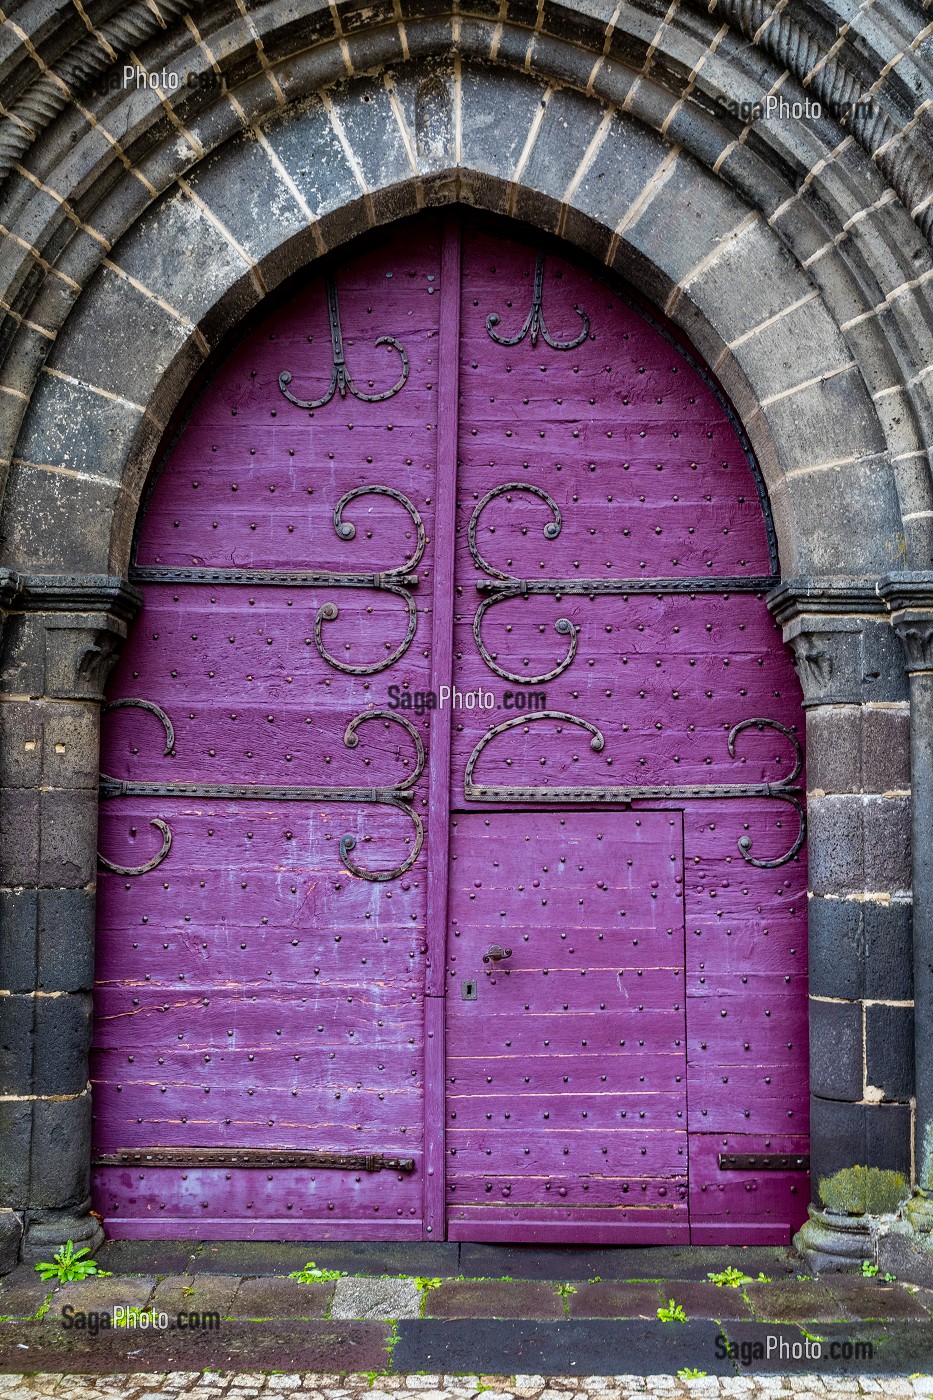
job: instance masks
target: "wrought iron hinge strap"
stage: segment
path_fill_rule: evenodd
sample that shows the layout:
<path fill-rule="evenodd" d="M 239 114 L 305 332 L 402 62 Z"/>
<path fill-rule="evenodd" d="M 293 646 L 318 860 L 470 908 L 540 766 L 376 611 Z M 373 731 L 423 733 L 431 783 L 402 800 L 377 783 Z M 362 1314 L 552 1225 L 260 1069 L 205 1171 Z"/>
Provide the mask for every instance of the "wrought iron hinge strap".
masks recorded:
<path fill-rule="evenodd" d="M 282 371 L 278 378 L 280 390 L 289 402 L 300 408 L 313 411 L 327 405 L 337 392 L 343 399 L 348 393 L 360 401 L 370 403 L 384 402 L 399 393 L 408 380 L 410 369 L 409 357 L 405 348 L 393 335 L 381 335 L 375 342 L 377 347 L 386 346 L 398 353 L 401 363 L 400 377 L 390 389 L 380 392 L 368 393 L 358 389 L 347 368 L 342 332 L 337 287 L 334 277 L 327 277 L 325 281 L 332 356 L 331 378 L 327 391 L 318 399 L 301 400 L 288 390 L 294 376 L 289 370 Z"/>
<path fill-rule="evenodd" d="M 590 748 L 598 754 L 605 746 L 604 735 L 591 722 L 565 712 L 543 711 L 532 715 L 517 717 L 491 728 L 476 744 L 467 761 L 464 779 L 464 796 L 467 801 L 513 802 L 541 804 L 619 804 L 625 806 L 636 800 L 691 800 L 709 798 L 768 798 L 785 802 L 793 808 L 799 819 L 798 833 L 790 850 L 775 860 L 763 860 L 751 856 L 751 838 L 743 835 L 737 843 L 744 861 L 759 868 L 776 868 L 790 861 L 801 850 L 806 834 L 806 821 L 802 803 L 803 789 L 796 783 L 803 769 L 803 752 L 797 737 L 790 729 L 773 719 L 752 718 L 741 721 L 730 730 L 727 741 L 728 756 L 735 758 L 735 741 L 740 734 L 751 728 L 777 730 L 791 743 L 794 754 L 793 770 L 779 782 L 751 784 L 665 785 L 627 786 L 623 785 L 551 786 L 531 786 L 475 783 L 474 778 L 475 767 L 482 753 L 496 737 L 511 730 L 548 720 L 581 728 L 590 735 Z"/>
<path fill-rule="evenodd" d="M 476 582 L 477 591 L 488 594 L 479 605 L 473 619 L 473 636 L 478 652 L 489 669 L 505 681 L 526 686 L 543 685 L 555 679 L 570 667 L 576 656 L 579 628 L 570 618 L 562 617 L 555 622 L 555 632 L 570 639 L 565 655 L 552 669 L 540 674 L 520 674 L 507 670 L 485 644 L 481 629 L 487 613 L 499 603 L 517 597 L 550 596 L 558 601 L 565 596 L 624 596 L 630 595 L 763 594 L 779 581 L 773 576 L 634 578 L 591 578 L 519 579 L 498 569 L 483 556 L 477 543 L 479 521 L 486 507 L 497 498 L 518 493 L 538 499 L 548 508 L 551 518 L 542 529 L 545 539 L 554 540 L 562 533 L 562 515 L 557 502 L 542 488 L 526 482 L 508 482 L 493 488 L 480 499 L 473 511 L 468 528 L 468 546 L 476 567 L 488 576 Z"/>
<path fill-rule="evenodd" d="M 329 601 L 318 607 L 313 626 L 314 643 L 322 659 L 335 669 L 350 675 L 367 676 L 386 670 L 405 655 L 415 636 L 417 628 L 417 608 L 409 590 L 417 586 L 420 577 L 415 572 L 424 554 L 426 534 L 422 518 L 410 499 L 395 488 L 379 485 L 367 485 L 352 489 L 341 497 L 333 511 L 334 530 L 341 540 L 348 541 L 355 537 L 356 526 L 344 517 L 345 507 L 363 496 L 384 496 L 401 503 L 415 529 L 416 542 L 410 557 L 398 568 L 377 573 L 204 567 L 199 566 L 135 565 L 131 571 L 133 582 L 164 584 L 199 584 L 215 586 L 255 586 L 371 589 L 392 594 L 404 600 L 407 616 L 406 632 L 402 640 L 391 653 L 372 663 L 357 665 L 340 660 L 328 651 L 324 643 L 323 625 L 340 617 L 337 605 Z"/>
<path fill-rule="evenodd" d="M 719 1170 L 740 1171 L 796 1171 L 807 1172 L 810 1168 L 810 1158 L 808 1154 L 757 1153 L 751 1154 L 737 1154 L 720 1153 L 718 1159 Z"/>
<path fill-rule="evenodd" d="M 545 255 L 540 251 L 536 259 L 531 309 L 519 331 L 511 337 L 502 336 L 495 331 L 495 327 L 501 323 L 501 318 L 495 311 L 487 316 L 486 327 L 489 337 L 500 346 L 513 347 L 519 344 L 530 334 L 530 344 L 535 347 L 540 336 L 553 350 L 568 351 L 577 348 L 585 341 L 590 331 L 590 319 L 578 304 L 573 307 L 582 322 L 582 328 L 575 338 L 563 342 L 552 337 L 544 317 L 543 302 Z"/>
<path fill-rule="evenodd" d="M 415 833 L 413 848 L 404 862 L 388 871 L 367 871 L 350 858 L 357 841 L 348 833 L 340 838 L 340 855 L 346 868 L 356 877 L 372 882 L 383 882 L 397 878 L 411 868 L 420 853 L 424 838 L 423 821 L 413 807 L 414 787 L 424 770 L 426 756 L 422 738 L 408 720 L 387 710 L 370 710 L 357 716 L 348 724 L 343 737 L 345 746 L 352 749 L 359 744 L 358 728 L 366 722 L 377 719 L 400 725 L 412 739 L 415 749 L 415 759 L 412 771 L 396 784 L 380 787 L 335 787 L 261 784 L 206 784 L 190 782 L 152 782 L 121 779 L 101 773 L 99 779 L 100 800 L 129 797 L 201 798 L 223 800 L 296 801 L 390 806 L 404 813 L 413 824 Z M 112 873 L 127 876 L 141 875 L 156 869 L 170 853 L 173 834 L 164 818 L 155 817 L 149 823 L 162 834 L 162 849 L 146 863 L 132 867 L 118 865 L 99 855 L 99 863 Z M 153 714 L 163 726 L 166 740 L 163 756 L 174 755 L 175 729 L 165 711 L 151 701 L 128 696 L 104 706 L 104 713 L 121 708 L 140 708 Z"/>
<path fill-rule="evenodd" d="M 92 1161 L 92 1167 L 168 1167 L 194 1169 L 209 1167 L 249 1169 L 320 1169 L 353 1170 L 371 1173 L 385 1170 L 412 1173 L 415 1169 L 414 1159 L 381 1154 L 337 1153 L 318 1151 L 294 1151 L 286 1149 L 256 1150 L 182 1147 L 165 1148 L 122 1149 L 110 1154 L 101 1154 Z"/>

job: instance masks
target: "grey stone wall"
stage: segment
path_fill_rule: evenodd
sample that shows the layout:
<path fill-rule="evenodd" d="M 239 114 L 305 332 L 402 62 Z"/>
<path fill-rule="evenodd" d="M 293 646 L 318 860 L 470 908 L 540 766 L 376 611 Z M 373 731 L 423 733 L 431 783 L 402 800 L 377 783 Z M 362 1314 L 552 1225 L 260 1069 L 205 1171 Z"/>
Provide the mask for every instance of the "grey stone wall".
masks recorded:
<path fill-rule="evenodd" d="M 882 602 L 879 580 L 904 569 L 921 591 L 933 563 L 933 302 L 932 24 L 927 5 L 888 0 L 855 10 L 838 0 L 587 1 L 475 0 L 468 10 L 439 0 L 302 0 L 291 6 L 236 0 L 166 0 L 72 7 L 59 0 L 21 14 L 0 41 L 0 549 L 2 610 L 10 614 L 0 669 L 2 791 L 0 877 L 0 1100 L 11 1146 L 0 1166 L 0 1203 L 13 1209 L 8 1236 L 27 1223 L 26 1250 L 87 1226 L 87 1021 L 93 950 L 95 761 L 99 690 L 133 608 L 121 585 L 141 495 L 161 439 L 189 384 L 253 307 L 294 273 L 364 232 L 427 207 L 461 201 L 559 236 L 659 305 L 713 367 L 740 414 L 766 476 L 788 588 L 774 600 L 808 695 L 814 1173 L 854 1161 L 916 1169 L 926 1093 L 912 1081 L 925 1023 L 910 1029 L 916 919 L 926 807 L 910 806 L 909 760 L 925 774 L 916 670 L 909 683 L 890 617 L 905 636 L 904 609 Z M 820 116 L 755 115 L 769 96 L 824 104 Z M 123 63 L 180 80 L 174 88 L 123 83 Z"/>

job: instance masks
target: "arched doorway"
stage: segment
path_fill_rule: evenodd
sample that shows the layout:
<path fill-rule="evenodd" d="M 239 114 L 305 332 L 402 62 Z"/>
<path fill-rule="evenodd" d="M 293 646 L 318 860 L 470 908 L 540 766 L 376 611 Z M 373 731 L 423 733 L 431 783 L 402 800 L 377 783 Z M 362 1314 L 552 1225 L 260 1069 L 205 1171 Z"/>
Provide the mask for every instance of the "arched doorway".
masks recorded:
<path fill-rule="evenodd" d="M 132 572 L 146 605 L 112 680 L 104 749 L 94 1081 L 97 1202 L 112 1234 L 306 1238 L 445 1238 L 651 1243 L 785 1241 L 806 1213 L 806 911 L 798 681 L 763 600 L 778 568 L 765 493 L 739 429 L 708 375 L 655 319 L 563 257 L 491 222 L 424 217 L 309 281 L 238 344 L 194 407 L 153 483 L 140 525 Z"/>

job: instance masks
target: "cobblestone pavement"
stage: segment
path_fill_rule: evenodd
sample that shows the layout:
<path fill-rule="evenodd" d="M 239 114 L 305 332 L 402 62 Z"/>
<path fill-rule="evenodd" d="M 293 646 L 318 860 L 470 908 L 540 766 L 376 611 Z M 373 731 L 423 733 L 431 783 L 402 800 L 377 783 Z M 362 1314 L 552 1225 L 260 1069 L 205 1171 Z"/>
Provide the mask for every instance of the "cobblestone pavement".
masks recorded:
<path fill-rule="evenodd" d="M 933 1374 L 908 1378 L 883 1377 L 793 1376 L 681 1379 L 667 1375 L 564 1377 L 533 1375 L 503 1376 L 451 1376 L 422 1374 L 403 1376 L 176 1371 L 167 1373 L 112 1374 L 93 1377 L 63 1374 L 0 1375 L 1 1400 L 104 1400 L 260 1400 L 379 1400 L 470 1400 L 481 1395 L 483 1400 L 681 1400 L 685 1397 L 714 1400 L 769 1400 L 779 1396 L 794 1400 L 850 1400 L 851 1396 L 933 1397 Z"/>

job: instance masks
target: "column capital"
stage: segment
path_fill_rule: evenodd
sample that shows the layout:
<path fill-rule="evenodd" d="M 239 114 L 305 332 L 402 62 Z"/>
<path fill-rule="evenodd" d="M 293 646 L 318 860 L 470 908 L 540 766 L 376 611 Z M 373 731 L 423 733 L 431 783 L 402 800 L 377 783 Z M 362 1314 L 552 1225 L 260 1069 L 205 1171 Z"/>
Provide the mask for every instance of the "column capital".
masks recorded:
<path fill-rule="evenodd" d="M 891 624 L 898 636 L 904 649 L 908 674 L 933 673 L 933 572 L 910 572 L 888 576 L 879 583 L 879 593 L 890 611 Z"/>
<path fill-rule="evenodd" d="M 907 697 L 902 663 L 891 633 L 887 611 L 875 578 L 833 577 L 811 577 L 786 580 L 771 591 L 767 600 L 773 616 L 782 628 L 784 642 L 790 647 L 804 694 L 804 707 L 901 700 Z"/>
<path fill-rule="evenodd" d="M 120 576 L 76 575 L 22 575 L 12 576 L 3 662 L 3 692 L 21 697 L 45 697 L 99 701 L 123 641 L 143 599 L 139 591 Z"/>

